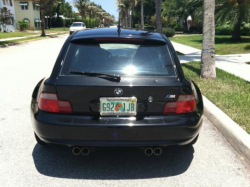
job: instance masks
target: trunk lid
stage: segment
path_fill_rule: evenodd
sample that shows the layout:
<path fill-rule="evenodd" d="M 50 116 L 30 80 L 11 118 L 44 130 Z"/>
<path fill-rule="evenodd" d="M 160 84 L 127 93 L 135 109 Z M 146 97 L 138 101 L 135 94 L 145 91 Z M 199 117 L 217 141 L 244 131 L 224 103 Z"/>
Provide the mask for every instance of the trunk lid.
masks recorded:
<path fill-rule="evenodd" d="M 120 97 L 137 97 L 137 115 L 161 115 L 163 112 L 164 105 L 166 101 L 172 100 L 176 100 L 178 98 L 180 87 L 180 83 L 177 77 L 137 77 L 133 78 L 129 77 L 122 77 L 120 82 L 114 82 L 100 78 L 96 77 L 92 77 L 84 75 L 76 75 L 72 76 L 59 76 L 56 85 L 57 93 L 60 100 L 69 101 L 72 106 L 74 114 L 93 115 L 100 115 L 100 97 L 116 97 L 113 91 L 117 88 L 123 89 L 123 93 Z"/>

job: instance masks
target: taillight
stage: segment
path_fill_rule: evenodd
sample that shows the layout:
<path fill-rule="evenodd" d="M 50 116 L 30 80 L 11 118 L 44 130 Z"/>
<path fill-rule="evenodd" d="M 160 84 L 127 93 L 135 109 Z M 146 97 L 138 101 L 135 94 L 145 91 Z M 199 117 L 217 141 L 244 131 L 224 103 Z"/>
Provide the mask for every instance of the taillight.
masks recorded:
<path fill-rule="evenodd" d="M 196 104 L 194 95 L 179 95 L 178 100 L 174 102 L 169 102 L 165 104 L 163 114 L 167 114 L 176 113 L 176 114 L 187 113 L 194 112 L 196 109 Z"/>
<path fill-rule="evenodd" d="M 66 101 L 63 101 L 59 100 L 56 94 L 42 92 L 40 95 L 38 105 L 39 109 L 43 111 L 55 113 L 72 113 L 72 108 L 70 102 Z"/>

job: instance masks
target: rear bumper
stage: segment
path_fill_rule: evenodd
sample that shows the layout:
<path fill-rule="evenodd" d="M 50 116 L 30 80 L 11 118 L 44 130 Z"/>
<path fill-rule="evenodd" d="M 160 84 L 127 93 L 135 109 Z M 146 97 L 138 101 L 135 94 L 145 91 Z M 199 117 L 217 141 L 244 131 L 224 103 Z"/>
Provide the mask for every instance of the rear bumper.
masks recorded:
<path fill-rule="evenodd" d="M 192 141 L 198 134 L 202 124 L 202 116 L 195 113 L 186 115 L 170 116 L 152 116 L 141 119 L 126 117 L 122 117 L 118 118 L 114 117 L 104 117 L 96 119 L 91 116 L 69 115 L 53 114 L 39 111 L 31 116 L 35 132 L 40 139 L 48 143 L 65 145 L 70 146 L 155 146 L 178 145 L 186 144 Z"/>

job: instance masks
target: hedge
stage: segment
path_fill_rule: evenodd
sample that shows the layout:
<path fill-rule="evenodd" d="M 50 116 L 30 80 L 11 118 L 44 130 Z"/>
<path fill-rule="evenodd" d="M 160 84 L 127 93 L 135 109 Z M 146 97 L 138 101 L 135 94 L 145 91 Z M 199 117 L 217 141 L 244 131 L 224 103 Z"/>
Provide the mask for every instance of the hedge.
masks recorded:
<path fill-rule="evenodd" d="M 168 37 L 173 37 L 175 34 L 175 30 L 171 28 L 163 28 L 162 31 L 163 34 Z"/>

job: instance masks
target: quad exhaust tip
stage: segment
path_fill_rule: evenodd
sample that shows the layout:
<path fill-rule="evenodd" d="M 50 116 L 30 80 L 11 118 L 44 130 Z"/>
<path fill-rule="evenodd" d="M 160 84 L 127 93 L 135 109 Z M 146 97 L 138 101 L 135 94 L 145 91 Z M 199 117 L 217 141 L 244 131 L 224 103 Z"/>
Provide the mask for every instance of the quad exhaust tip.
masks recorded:
<path fill-rule="evenodd" d="M 81 147 L 83 148 L 79 147 L 74 147 L 72 150 L 73 155 L 76 155 L 77 156 L 81 154 L 85 156 L 89 155 L 90 153 L 90 149 L 87 147 Z"/>
<path fill-rule="evenodd" d="M 159 147 L 155 147 L 157 148 L 152 149 L 154 148 L 145 148 L 144 152 L 146 156 L 150 156 L 154 155 L 159 156 L 162 154 L 162 149 Z"/>
<path fill-rule="evenodd" d="M 152 148 L 146 148 L 144 151 L 145 155 L 147 156 L 151 156 L 155 153 L 154 152 Z"/>
<path fill-rule="evenodd" d="M 85 156 L 89 155 L 90 151 L 90 149 L 86 147 L 85 147 L 81 149 L 81 154 Z"/>
<path fill-rule="evenodd" d="M 162 149 L 158 147 L 154 149 L 154 155 L 159 156 L 162 154 Z"/>
<path fill-rule="evenodd" d="M 75 147 L 72 149 L 72 153 L 77 156 L 81 154 L 81 149 L 79 147 Z"/>

